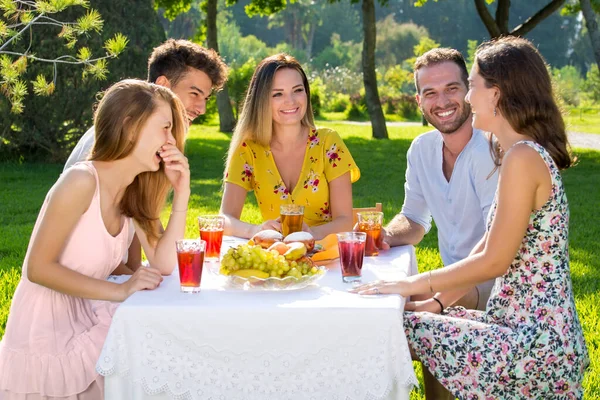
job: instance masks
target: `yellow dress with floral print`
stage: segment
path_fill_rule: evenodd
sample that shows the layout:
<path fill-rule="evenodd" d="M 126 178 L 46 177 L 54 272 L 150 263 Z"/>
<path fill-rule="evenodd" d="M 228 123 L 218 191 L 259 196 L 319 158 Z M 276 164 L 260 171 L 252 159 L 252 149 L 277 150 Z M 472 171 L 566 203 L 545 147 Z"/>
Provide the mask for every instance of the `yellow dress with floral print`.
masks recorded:
<path fill-rule="evenodd" d="M 285 187 L 269 148 L 248 140 L 241 144 L 232 158 L 225 175 L 225 182 L 233 183 L 249 191 L 254 191 L 262 216 L 264 220 L 273 220 L 280 216 L 279 209 L 282 204 L 298 204 L 304 206 L 304 221 L 310 226 L 319 225 L 331 221 L 330 194 L 328 183 L 348 172 L 352 183 L 358 180 L 360 176 L 360 171 L 348 149 L 338 134 L 331 129 L 321 128 L 310 133 L 308 140 L 301 173 L 298 182 L 293 190 Z"/>

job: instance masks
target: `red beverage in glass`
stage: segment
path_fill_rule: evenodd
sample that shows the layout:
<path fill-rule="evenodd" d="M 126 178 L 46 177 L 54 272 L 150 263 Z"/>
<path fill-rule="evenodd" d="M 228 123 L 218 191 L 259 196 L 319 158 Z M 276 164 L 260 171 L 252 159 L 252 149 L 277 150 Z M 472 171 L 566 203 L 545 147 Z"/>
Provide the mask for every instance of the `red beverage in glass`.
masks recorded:
<path fill-rule="evenodd" d="M 220 254 L 224 229 L 225 218 L 220 215 L 207 215 L 198 217 L 200 236 L 202 240 L 206 241 L 206 260 L 217 261 L 220 259 Z"/>
<path fill-rule="evenodd" d="M 180 288 L 182 292 L 191 293 L 199 292 L 204 261 L 205 254 L 206 242 L 202 240 L 184 239 L 176 241 L 177 258 L 179 270 L 180 282 Z"/>
<path fill-rule="evenodd" d="M 189 252 L 182 252 L 177 254 L 179 268 L 180 282 L 182 291 L 188 291 L 183 288 L 195 289 L 199 289 L 201 283 L 201 279 L 204 259 L 204 252 L 197 252 L 191 251 Z M 191 291 L 195 290 L 188 290 Z"/>
<path fill-rule="evenodd" d="M 365 247 L 365 256 L 375 256 L 379 255 L 379 248 L 382 244 L 381 226 L 377 226 L 373 227 L 366 224 L 359 224 L 358 228 L 360 232 L 363 232 L 367 234 L 366 238 Z"/>
<path fill-rule="evenodd" d="M 351 282 L 360 281 L 362 274 L 362 268 L 365 251 L 365 246 L 366 234 L 362 232 L 349 232 L 338 234 L 338 242 L 343 282 Z"/>
<path fill-rule="evenodd" d="M 379 256 L 379 249 L 382 245 L 383 239 L 381 232 L 383 220 L 383 212 L 370 211 L 368 212 L 360 212 L 357 214 L 358 222 L 358 230 L 367 234 L 366 239 L 366 243 L 365 256 Z"/>
<path fill-rule="evenodd" d="M 206 258 L 212 258 L 219 259 L 220 255 L 221 248 L 223 235 L 223 229 L 215 230 L 207 229 L 209 230 L 200 229 L 200 236 L 202 240 L 206 241 Z"/>

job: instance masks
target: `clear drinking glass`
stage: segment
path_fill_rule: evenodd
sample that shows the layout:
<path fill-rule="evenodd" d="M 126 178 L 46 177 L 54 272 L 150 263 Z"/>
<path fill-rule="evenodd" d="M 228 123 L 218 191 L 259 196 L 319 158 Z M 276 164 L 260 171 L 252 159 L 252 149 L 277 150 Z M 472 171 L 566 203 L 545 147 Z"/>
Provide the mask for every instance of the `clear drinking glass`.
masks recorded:
<path fill-rule="evenodd" d="M 365 243 L 367 234 L 363 232 L 345 232 L 337 234 L 342 275 L 343 281 L 348 283 L 361 281 L 363 260 L 365 253 Z"/>
<path fill-rule="evenodd" d="M 294 232 L 302 231 L 303 222 L 304 206 L 301 205 L 291 204 L 280 205 L 280 215 L 281 219 L 282 233 L 284 237 Z"/>
<path fill-rule="evenodd" d="M 357 213 L 358 223 L 358 230 L 367 234 L 365 248 L 365 256 L 375 256 L 379 255 L 379 248 L 381 247 L 383 239 L 381 232 L 383 220 L 383 212 L 370 211 L 368 212 L 361 212 Z"/>
<path fill-rule="evenodd" d="M 206 215 L 198 217 L 200 238 L 206 242 L 206 257 L 207 261 L 219 261 L 223 236 L 225 219 L 222 215 Z"/>
<path fill-rule="evenodd" d="M 206 243 L 204 240 L 194 239 L 182 239 L 176 241 L 176 246 L 178 263 L 180 280 L 180 287 L 182 292 L 191 293 L 195 293 L 200 291 L 200 287 L 204 260 L 205 255 Z"/>

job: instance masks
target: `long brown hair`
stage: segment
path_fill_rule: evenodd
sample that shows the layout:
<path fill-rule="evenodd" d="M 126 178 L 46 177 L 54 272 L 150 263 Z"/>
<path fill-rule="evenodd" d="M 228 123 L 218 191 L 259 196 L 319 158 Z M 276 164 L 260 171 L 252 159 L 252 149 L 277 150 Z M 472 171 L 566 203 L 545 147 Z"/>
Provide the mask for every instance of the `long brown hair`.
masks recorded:
<path fill-rule="evenodd" d="M 475 63 L 478 73 L 484 78 L 486 87 L 497 87 L 500 93 L 497 107 L 515 131 L 531 137 L 548 151 L 559 169 L 565 169 L 571 166 L 573 162 L 569 149 L 570 149 L 563 118 L 554 96 L 552 81 L 545 60 L 535 47 L 526 39 L 509 36 L 480 44 L 475 55 Z M 493 155 L 498 166 L 501 162 L 501 151 L 496 147 Z"/>
<path fill-rule="evenodd" d="M 284 53 L 280 53 L 266 58 L 261 61 L 254 72 L 249 85 L 239 119 L 233 134 L 228 153 L 226 170 L 233 155 L 244 140 L 250 140 L 267 147 L 271 142 L 273 129 L 273 120 L 270 102 L 274 77 L 277 71 L 284 68 L 288 68 L 298 71 L 301 75 L 307 98 L 307 109 L 301 123 L 311 129 L 315 128 L 313 112 L 310 100 L 310 91 L 308 79 L 299 62 L 293 57 Z"/>
<path fill-rule="evenodd" d="M 139 133 L 148 119 L 155 111 L 160 102 L 165 102 L 170 105 L 173 118 L 172 133 L 176 141 L 176 147 L 183 153 L 186 127 L 183 104 L 169 89 L 140 80 L 128 79 L 115 84 L 108 89 L 99 104 L 95 114 L 95 142 L 89 160 L 94 161 L 112 161 L 124 158 L 132 152 L 139 138 Z M 134 219 L 145 232 L 150 243 L 155 243 L 160 236 L 158 220 L 171 186 L 164 172 L 164 166 L 162 162 L 158 171 L 144 172 L 136 176 L 133 182 L 128 186 L 120 203 L 120 207 L 123 214 Z"/>

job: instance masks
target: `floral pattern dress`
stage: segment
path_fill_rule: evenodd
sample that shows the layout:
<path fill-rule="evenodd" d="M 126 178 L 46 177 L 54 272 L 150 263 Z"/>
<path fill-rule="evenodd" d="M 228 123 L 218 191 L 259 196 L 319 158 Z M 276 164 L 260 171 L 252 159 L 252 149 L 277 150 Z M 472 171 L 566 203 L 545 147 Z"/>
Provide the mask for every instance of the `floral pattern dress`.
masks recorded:
<path fill-rule="evenodd" d="M 583 395 L 582 382 L 585 368 L 589 365 L 589 357 L 574 302 L 569 264 L 568 243 L 568 228 L 569 210 L 561 175 L 553 160 L 543 147 L 534 142 L 521 141 L 537 151 L 547 164 L 552 180 L 551 198 L 539 209 L 532 212 L 526 234 L 519 250 L 506 273 L 497 279 L 485 311 L 467 310 L 459 306 L 447 309 L 445 315 L 405 312 L 404 326 L 408 341 L 423 363 L 447 389 L 461 399 L 581 399 Z M 495 215 L 497 204 L 495 199 L 488 220 L 488 230 Z"/>
<path fill-rule="evenodd" d="M 360 176 L 360 172 L 352 156 L 337 132 L 330 129 L 321 128 L 310 132 L 308 139 L 301 174 L 295 188 L 287 188 L 281 178 L 269 147 L 265 147 L 252 141 L 244 141 L 236 151 L 227 169 L 224 180 L 242 187 L 248 191 L 254 191 L 262 216 L 264 220 L 275 219 L 280 216 L 280 205 L 293 203 L 304 206 L 304 221 L 310 226 L 318 225 L 331 221 L 330 194 L 328 183 L 350 171 L 351 182 L 357 181 Z"/>

